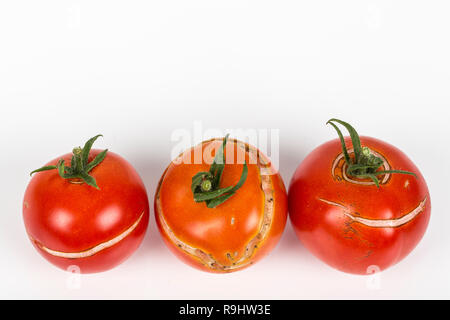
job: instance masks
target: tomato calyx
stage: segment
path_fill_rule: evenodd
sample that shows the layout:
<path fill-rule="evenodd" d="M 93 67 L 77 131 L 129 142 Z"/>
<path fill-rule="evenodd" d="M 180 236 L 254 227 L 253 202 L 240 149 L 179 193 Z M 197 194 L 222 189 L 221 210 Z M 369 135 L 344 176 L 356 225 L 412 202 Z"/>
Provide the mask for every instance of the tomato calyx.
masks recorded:
<path fill-rule="evenodd" d="M 378 176 L 397 173 L 398 174 L 405 174 L 417 177 L 416 173 L 400 170 L 379 170 L 381 166 L 383 166 L 384 162 L 381 158 L 376 156 L 368 147 L 362 147 L 359 135 L 355 129 L 348 123 L 338 119 L 333 118 L 326 123 L 332 125 L 338 134 L 341 142 L 343 153 L 347 167 L 346 171 L 347 175 L 362 179 L 371 179 L 379 189 L 380 183 Z M 335 123 L 340 124 L 346 128 L 350 135 L 352 141 L 354 157 L 349 155 L 342 132 Z"/>
<path fill-rule="evenodd" d="M 89 154 L 93 144 L 101 135 L 96 135 L 86 142 L 83 148 L 79 147 L 74 148 L 72 152 L 71 164 L 70 167 L 65 165 L 65 161 L 61 158 L 56 165 L 46 166 L 42 167 L 31 172 L 30 175 L 40 172 L 57 169 L 61 178 L 68 179 L 77 183 L 83 182 L 97 189 L 100 189 L 97 184 L 95 178 L 88 174 L 95 167 L 103 161 L 106 156 L 107 149 L 101 152 L 90 162 L 88 162 Z"/>
<path fill-rule="evenodd" d="M 223 188 L 219 188 L 221 179 L 225 165 L 225 158 L 224 151 L 229 135 L 226 135 L 221 146 L 218 150 L 208 172 L 199 172 L 193 176 L 192 181 L 191 188 L 195 202 L 205 202 L 208 208 L 215 208 L 226 201 L 233 196 L 236 192 L 245 182 L 247 177 L 248 171 L 247 164 L 245 160 L 242 173 L 240 179 L 236 185 Z"/>

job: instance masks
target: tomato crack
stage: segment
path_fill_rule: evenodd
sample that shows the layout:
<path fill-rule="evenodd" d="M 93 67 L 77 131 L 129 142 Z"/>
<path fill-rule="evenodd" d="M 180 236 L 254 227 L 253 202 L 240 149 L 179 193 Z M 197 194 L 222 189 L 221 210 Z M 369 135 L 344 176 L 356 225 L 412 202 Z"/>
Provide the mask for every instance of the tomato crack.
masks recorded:
<path fill-rule="evenodd" d="M 408 223 L 414 219 L 419 214 L 424 211 L 428 199 L 426 196 L 425 199 L 419 203 L 417 207 L 413 210 L 411 212 L 407 213 L 399 218 L 395 219 L 372 219 L 364 218 L 359 216 L 343 205 L 338 203 L 320 198 L 318 200 L 330 205 L 338 207 L 342 209 L 342 213 L 349 218 L 354 222 L 362 224 L 370 227 L 379 228 L 396 228 Z"/>
<path fill-rule="evenodd" d="M 53 256 L 71 259 L 76 259 L 89 257 L 94 255 L 108 248 L 113 246 L 127 237 L 131 232 L 135 230 L 144 215 L 145 211 L 143 211 L 137 220 L 128 228 L 123 232 L 114 238 L 107 241 L 101 243 L 87 250 L 79 252 L 64 252 L 50 249 L 35 239 L 29 236 L 31 241 L 37 245 L 40 249 Z"/>

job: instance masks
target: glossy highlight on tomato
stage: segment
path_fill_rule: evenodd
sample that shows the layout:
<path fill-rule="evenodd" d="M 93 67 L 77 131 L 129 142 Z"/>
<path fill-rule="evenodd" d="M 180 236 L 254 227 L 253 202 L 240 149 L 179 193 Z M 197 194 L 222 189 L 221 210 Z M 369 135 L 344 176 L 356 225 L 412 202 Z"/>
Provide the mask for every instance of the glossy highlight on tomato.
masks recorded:
<path fill-rule="evenodd" d="M 209 170 L 215 156 L 224 143 L 224 139 L 211 139 L 186 151 L 170 163 L 161 178 L 155 197 L 155 212 L 157 224 L 165 242 L 172 252 L 187 264 L 204 271 L 215 273 L 225 273 L 240 270 L 253 264 L 271 251 L 279 240 L 286 224 L 287 214 L 287 194 L 281 177 L 270 163 L 269 159 L 255 148 L 238 140 L 230 139 L 226 144 L 224 152 L 226 159 L 220 183 L 221 188 L 237 185 L 244 175 L 246 165 L 248 170 L 245 181 L 235 194 L 219 205 L 210 209 L 206 203 L 194 201 L 192 185 L 193 177 L 200 172 L 205 172 Z"/>
<path fill-rule="evenodd" d="M 297 169 L 291 181 L 289 191 L 289 205 L 290 219 L 298 237 L 307 249 L 330 266 L 345 272 L 362 275 L 384 270 L 404 259 L 416 246 L 424 235 L 430 218 L 431 208 L 431 198 L 425 181 L 419 170 L 407 156 L 397 148 L 383 141 L 369 137 L 361 137 L 361 144 L 383 163 L 379 172 L 395 169 L 415 174 L 416 175 L 389 173 L 378 175 L 379 188 L 374 180 L 349 175 L 340 139 L 330 141 L 320 146 L 310 153 Z M 351 160 L 355 157 L 351 138 L 344 138 Z"/>
<path fill-rule="evenodd" d="M 148 225 L 149 215 L 148 199 L 144 185 L 134 168 L 121 156 L 108 151 L 103 160 L 89 172 L 98 185 L 98 189 L 79 179 L 65 179 L 58 175 L 58 170 L 51 170 L 34 173 L 25 193 L 23 204 L 23 217 L 27 233 L 33 245 L 41 255 L 53 264 L 65 270 L 78 270 L 82 273 L 92 273 L 105 271 L 118 265 L 129 257 L 138 247 L 142 241 Z M 67 154 L 49 162 L 47 166 L 55 166 L 63 160 L 67 163 L 71 162 L 72 154 Z M 90 162 L 103 151 L 91 150 L 88 158 Z"/>

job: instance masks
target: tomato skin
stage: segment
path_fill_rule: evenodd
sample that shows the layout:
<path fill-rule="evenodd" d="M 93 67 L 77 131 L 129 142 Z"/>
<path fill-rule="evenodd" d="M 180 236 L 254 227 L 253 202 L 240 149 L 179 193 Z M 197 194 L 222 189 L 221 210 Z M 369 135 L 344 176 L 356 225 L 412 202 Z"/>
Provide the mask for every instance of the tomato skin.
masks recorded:
<path fill-rule="evenodd" d="M 350 182 L 337 175 L 333 178 L 332 172 L 339 172 L 339 169 L 333 171 L 334 160 L 343 152 L 339 139 L 330 141 L 320 146 L 310 153 L 297 169 L 291 181 L 289 191 L 289 215 L 296 234 L 303 244 L 317 257 L 332 267 L 344 272 L 363 275 L 370 273 L 370 269 L 382 271 L 404 259 L 416 246 L 423 237 L 429 222 L 431 210 L 431 200 L 425 180 L 419 170 L 405 154 L 395 147 L 378 139 L 367 137 L 361 137 L 362 145 L 367 147 L 383 156 L 392 169 L 414 172 L 418 177 L 402 174 L 391 174 L 389 180 L 378 188 L 374 185 L 363 185 Z M 367 226 L 374 220 L 394 220 L 400 226 L 390 227 L 381 227 Z M 411 212 L 418 213 L 409 215 L 414 218 L 403 224 L 397 220 Z M 344 213 L 350 214 L 354 217 L 367 219 L 363 223 L 350 217 Z M 347 147 L 351 149 L 351 139 L 345 138 Z"/>
<path fill-rule="evenodd" d="M 273 174 L 266 177 L 270 183 L 273 199 L 273 215 L 268 232 L 258 244 L 250 257 L 245 257 L 246 248 L 249 244 L 260 232 L 264 217 L 265 207 L 265 196 L 261 186 L 261 176 L 257 165 L 249 163 L 249 153 L 236 148 L 234 162 L 230 162 L 227 157 L 222 179 L 221 186 L 235 185 L 239 179 L 244 165 L 236 163 L 237 157 L 245 156 L 248 166 L 248 173 L 247 180 L 235 195 L 214 209 L 207 208 L 205 203 L 196 203 L 193 198 L 191 187 L 192 176 L 201 171 L 208 171 L 211 163 L 203 160 L 198 164 L 193 164 L 195 155 L 200 150 L 206 153 L 210 150 L 216 150 L 222 145 L 222 139 L 212 139 L 186 151 L 179 159 L 183 159 L 182 163 L 176 164 L 172 162 L 168 167 L 161 178 L 155 197 L 155 214 L 158 227 L 166 245 L 176 256 L 189 265 L 200 270 L 213 273 L 225 273 L 237 271 L 246 268 L 262 258 L 272 250 L 278 242 L 284 230 L 287 218 L 287 194 L 281 176 L 270 167 Z M 204 262 L 210 258 L 202 259 L 194 254 L 199 251 L 203 252 L 205 256 L 212 257 L 215 261 L 213 265 Z M 234 145 L 236 140 L 229 140 L 225 152 L 225 156 Z M 185 245 L 193 248 L 191 252 L 185 249 Z M 234 255 L 231 260 L 228 254 Z"/>
<path fill-rule="evenodd" d="M 71 265 L 77 266 L 81 273 L 92 273 L 105 271 L 118 265 L 129 257 L 138 247 L 142 241 L 148 225 L 149 217 L 149 204 L 144 184 L 135 170 L 126 160 L 114 153 L 108 151 L 106 158 L 89 173 L 96 179 L 100 191 L 84 183 L 80 184 L 61 178 L 56 170 L 34 173 L 25 193 L 23 205 L 23 217 L 27 233 L 34 246 L 41 255 L 56 266 L 66 270 Z M 60 257 L 42 248 L 64 253 L 80 253 L 96 247 L 116 238 L 114 243 L 87 256 L 79 257 Z M 67 154 L 46 164 L 53 165 L 60 159 L 64 159 L 69 164 L 72 154 Z M 102 150 L 91 150 L 89 161 L 93 159 Z M 123 239 L 119 238 L 121 234 L 126 235 Z"/>

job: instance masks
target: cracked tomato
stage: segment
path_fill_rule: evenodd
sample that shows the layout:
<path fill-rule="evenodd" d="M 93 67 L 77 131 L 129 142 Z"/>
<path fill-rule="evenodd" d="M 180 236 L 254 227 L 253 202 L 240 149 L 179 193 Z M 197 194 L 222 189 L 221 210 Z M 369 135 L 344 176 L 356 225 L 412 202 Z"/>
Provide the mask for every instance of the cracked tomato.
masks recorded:
<path fill-rule="evenodd" d="M 290 218 L 297 235 L 307 249 L 329 265 L 344 272 L 358 274 L 367 274 L 390 267 L 405 258 L 416 246 L 424 235 L 430 218 L 431 206 L 430 197 L 426 183 L 419 170 L 407 156 L 395 147 L 385 142 L 369 137 L 359 137 L 356 131 L 348 123 L 332 118 L 328 123 L 336 129 L 340 138 L 323 144 L 309 154 L 297 169 L 291 181 L 289 191 L 289 206 Z M 350 134 L 350 138 L 344 138 L 337 124 L 345 126 Z"/>
<path fill-rule="evenodd" d="M 284 185 L 280 175 L 271 165 L 267 157 L 251 146 L 237 140 L 230 140 L 228 144 L 226 136 L 224 139 L 214 139 L 206 141 L 184 152 L 168 166 L 160 180 L 155 197 L 155 212 L 157 224 L 167 246 L 184 262 L 203 271 L 218 273 L 232 272 L 250 266 L 271 251 L 281 237 L 287 218 L 287 197 Z"/>
<path fill-rule="evenodd" d="M 50 162 L 46 166 L 32 172 L 33 176 L 26 190 L 23 203 L 23 217 L 27 233 L 33 245 L 41 255 L 53 264 L 65 270 L 78 271 L 82 273 L 91 273 L 105 271 L 121 263 L 135 251 L 142 241 L 148 224 L 149 208 L 145 187 L 134 168 L 122 157 L 106 150 L 90 150 L 98 135 L 88 141 L 83 149 L 75 148 L 72 154 L 67 154 Z"/>

